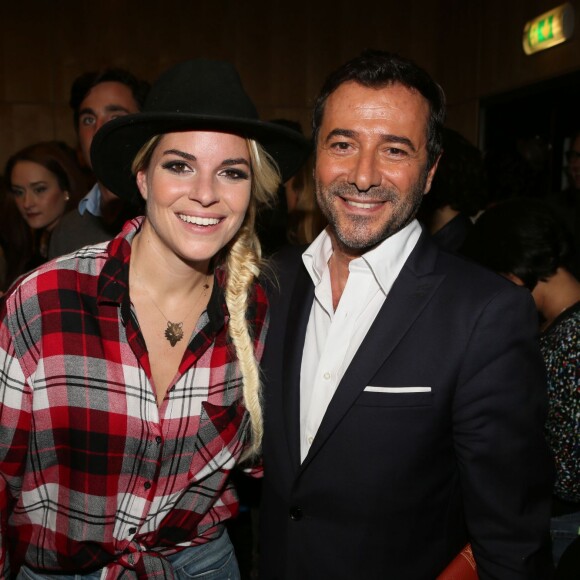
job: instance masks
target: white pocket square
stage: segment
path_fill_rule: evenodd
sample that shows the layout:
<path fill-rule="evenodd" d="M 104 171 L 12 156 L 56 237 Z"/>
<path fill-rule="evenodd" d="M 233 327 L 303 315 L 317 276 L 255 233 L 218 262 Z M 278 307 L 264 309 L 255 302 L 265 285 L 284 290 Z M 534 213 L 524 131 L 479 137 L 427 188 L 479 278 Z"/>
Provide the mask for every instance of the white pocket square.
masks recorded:
<path fill-rule="evenodd" d="M 401 393 L 416 393 L 431 392 L 431 387 L 418 386 L 398 387 L 367 386 L 364 390 L 367 392 L 390 393 L 398 394 Z"/>

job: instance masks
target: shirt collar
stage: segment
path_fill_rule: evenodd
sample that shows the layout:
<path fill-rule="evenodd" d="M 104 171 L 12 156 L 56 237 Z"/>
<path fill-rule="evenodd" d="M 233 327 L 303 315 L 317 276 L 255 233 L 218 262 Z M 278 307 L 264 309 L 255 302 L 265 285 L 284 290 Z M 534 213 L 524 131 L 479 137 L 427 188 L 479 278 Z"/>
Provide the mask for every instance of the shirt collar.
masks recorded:
<path fill-rule="evenodd" d="M 91 189 L 80 201 L 78 205 L 78 210 L 80 215 L 84 215 L 85 211 L 87 211 L 91 214 L 97 217 L 101 217 L 101 200 L 102 194 L 98 183 L 96 183 Z"/>
<path fill-rule="evenodd" d="M 417 220 L 412 220 L 408 225 L 398 232 L 387 238 L 377 246 L 349 263 L 349 272 L 361 268 L 370 270 L 384 293 L 387 294 L 411 252 L 415 246 L 421 234 L 421 227 Z M 330 237 L 325 228 L 306 250 L 303 254 L 303 262 L 316 287 L 321 282 L 323 274 L 327 267 L 333 251 Z"/>
<path fill-rule="evenodd" d="M 129 278 L 129 264 L 131 252 L 131 244 L 133 239 L 141 227 L 144 218 L 141 216 L 127 222 L 123 227 L 121 232 L 108 244 L 108 257 L 99 277 L 97 298 L 99 303 L 107 302 L 111 302 L 123 305 L 125 297 L 128 296 Z"/>
<path fill-rule="evenodd" d="M 321 282 L 323 275 L 333 251 L 330 237 L 325 228 L 311 244 L 302 255 L 303 262 L 308 272 L 312 279 L 315 287 Z"/>

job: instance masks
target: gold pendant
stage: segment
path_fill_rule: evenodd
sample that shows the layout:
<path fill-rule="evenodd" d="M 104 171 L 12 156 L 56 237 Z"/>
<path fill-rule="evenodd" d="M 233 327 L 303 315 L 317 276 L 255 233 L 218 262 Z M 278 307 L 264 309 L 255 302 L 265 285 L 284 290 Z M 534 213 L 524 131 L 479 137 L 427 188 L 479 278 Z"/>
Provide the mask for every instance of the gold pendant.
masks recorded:
<path fill-rule="evenodd" d="M 184 322 L 180 322 L 174 323 L 167 320 L 167 327 L 165 331 L 165 337 L 170 343 L 173 348 L 183 337 L 183 331 L 182 327 Z"/>

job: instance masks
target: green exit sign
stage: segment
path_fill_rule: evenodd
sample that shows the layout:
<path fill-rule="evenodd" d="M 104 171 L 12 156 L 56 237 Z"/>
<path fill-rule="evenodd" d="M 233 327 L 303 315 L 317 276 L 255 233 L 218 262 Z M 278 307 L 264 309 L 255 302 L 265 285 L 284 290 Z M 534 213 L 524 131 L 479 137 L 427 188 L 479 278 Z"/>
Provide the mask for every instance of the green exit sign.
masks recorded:
<path fill-rule="evenodd" d="M 528 22 L 524 27 L 523 42 L 524 51 L 527 55 L 555 46 L 568 40 L 572 35 L 574 28 L 574 9 L 569 2 L 565 4 L 547 12 Z"/>
<path fill-rule="evenodd" d="M 554 20 L 554 15 L 552 14 L 547 19 L 543 19 L 536 22 L 530 27 L 529 34 L 529 41 L 531 46 L 535 46 L 542 43 L 550 40 L 554 38 L 554 30 L 553 26 Z"/>

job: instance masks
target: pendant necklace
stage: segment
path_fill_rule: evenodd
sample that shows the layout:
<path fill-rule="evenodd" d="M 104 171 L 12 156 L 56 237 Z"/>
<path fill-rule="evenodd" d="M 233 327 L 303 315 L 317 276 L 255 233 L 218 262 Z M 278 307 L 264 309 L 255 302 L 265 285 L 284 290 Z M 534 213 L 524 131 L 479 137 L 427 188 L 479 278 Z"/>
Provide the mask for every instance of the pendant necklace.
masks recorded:
<path fill-rule="evenodd" d="M 167 321 L 167 326 L 164 333 L 165 338 L 173 348 L 179 341 L 181 341 L 184 335 L 183 328 L 184 321 L 173 322 L 168 319 L 154 299 L 148 289 L 145 285 L 140 275 L 136 272 L 135 268 L 132 268 L 150 300 L 158 310 L 163 317 Z M 202 285 L 201 290 L 194 304 L 198 304 L 202 296 L 204 296 L 209 288 L 209 275 L 207 275 L 205 283 Z"/>

